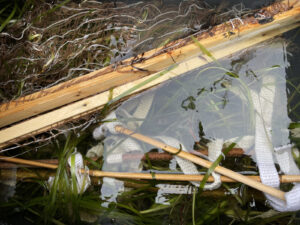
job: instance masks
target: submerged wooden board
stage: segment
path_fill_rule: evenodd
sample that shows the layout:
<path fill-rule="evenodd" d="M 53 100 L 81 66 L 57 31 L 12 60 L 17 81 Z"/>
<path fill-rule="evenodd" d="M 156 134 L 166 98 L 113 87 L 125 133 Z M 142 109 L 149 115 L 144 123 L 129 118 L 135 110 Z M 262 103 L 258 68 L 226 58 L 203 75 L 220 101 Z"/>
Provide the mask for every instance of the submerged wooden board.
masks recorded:
<path fill-rule="evenodd" d="M 98 110 L 105 104 L 107 103 L 109 96 L 109 91 L 106 91 L 99 94 L 60 108 L 4 129 L 0 130 L 0 147 L 6 146 L 24 138 L 40 133 L 71 119 L 77 118 L 82 115 Z M 270 23 L 261 25 L 253 24 L 255 25 L 249 24 L 250 29 L 228 39 L 222 38 L 223 42 L 215 41 L 219 44 L 213 45 L 204 45 L 209 49 L 216 59 L 222 58 L 266 40 L 299 26 L 300 14 L 300 9 L 299 4 L 291 10 L 282 13 L 278 15 L 274 16 L 274 21 Z M 144 89 L 153 86 L 171 78 L 196 68 L 209 62 L 211 59 L 204 55 L 200 57 L 189 57 L 193 54 L 197 56 L 199 55 L 199 48 L 194 43 L 187 46 L 184 46 L 182 52 L 177 52 L 177 56 L 175 60 L 182 57 L 186 59 L 174 69 L 168 73 L 142 87 Z M 138 80 L 125 84 L 114 89 L 113 93 L 113 97 L 115 97 L 149 78 L 150 77 L 145 77 Z M 165 59 L 165 63 L 170 59 L 170 56 L 164 55 Z M 167 64 L 156 62 L 161 65 L 164 64 L 164 68 L 169 64 Z M 108 83 L 109 79 L 107 78 L 103 83 Z M 185 58 L 181 55 L 190 56 Z M 189 49 L 194 53 L 190 54 Z M 217 37 L 212 37 L 210 41 Z M 6 117 L 8 121 L 11 119 Z M 142 90 L 138 89 L 135 92 Z M 172 58 L 172 65 L 174 62 Z M 206 43 L 201 41 L 202 44 Z M 143 63 L 139 66 L 142 67 Z M 151 76 L 157 76 L 155 74 Z"/>
<path fill-rule="evenodd" d="M 200 54 L 202 52 L 195 43 L 191 42 L 186 45 L 166 52 L 163 48 L 152 50 L 139 57 L 145 59 L 138 63 L 134 63 L 134 67 L 132 66 L 133 58 L 129 59 L 125 61 L 115 69 L 111 66 L 102 69 L 57 85 L 41 91 L 4 104 L 0 105 L 0 128 L 19 121 L 54 109 L 70 103 L 108 90 L 145 77 L 160 71 L 175 63 L 181 63 Z M 274 21 L 267 24 L 260 24 L 256 18 L 248 18 L 243 21 L 237 19 L 217 26 L 211 30 L 198 36 L 198 40 L 208 49 L 214 48 L 219 45 L 223 46 L 227 44 L 232 45 L 231 39 L 237 40 L 251 32 L 255 32 L 270 26 L 283 23 L 286 20 L 294 22 L 299 15 L 299 6 L 287 11 L 287 0 L 282 3 L 274 5 L 270 8 L 268 13 L 274 16 Z M 236 29 L 232 29 L 234 23 Z M 225 37 L 226 35 L 231 37 Z M 135 69 L 139 68 L 143 70 Z"/>

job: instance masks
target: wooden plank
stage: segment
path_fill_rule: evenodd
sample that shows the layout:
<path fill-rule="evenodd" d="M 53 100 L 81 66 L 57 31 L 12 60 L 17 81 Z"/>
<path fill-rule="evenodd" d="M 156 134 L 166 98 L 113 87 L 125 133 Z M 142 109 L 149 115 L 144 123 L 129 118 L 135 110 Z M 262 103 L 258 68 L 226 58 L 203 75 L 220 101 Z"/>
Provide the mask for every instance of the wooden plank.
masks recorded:
<path fill-rule="evenodd" d="M 4 104 L 0 105 L 0 128 L 5 126 L 59 107 L 85 98 L 131 82 L 156 73 L 166 68 L 175 62 L 180 63 L 198 55 L 201 52 L 198 46 L 193 43 L 189 43 L 184 46 L 169 51 L 164 53 L 158 54 L 163 48 L 152 50 L 139 57 L 146 59 L 138 63 L 134 63 L 134 67 L 131 66 L 133 58 L 127 60 L 123 62 L 115 69 L 111 66 L 71 80 L 47 89 L 18 99 Z M 217 26 L 208 32 L 203 33 L 197 37 L 205 47 L 211 50 L 217 47 L 221 47 L 227 44 L 232 45 L 232 40 L 238 40 L 242 37 L 252 32 L 260 31 L 270 27 L 282 24 L 288 21 L 295 21 L 299 19 L 299 6 L 292 9 L 281 13 L 279 11 L 287 8 L 286 0 L 282 3 L 276 4 L 269 8 L 269 14 L 274 15 L 274 21 L 267 24 L 261 24 L 254 18 L 248 18 L 243 20 L 243 25 L 240 20 L 233 20 L 237 29 L 232 29 L 232 24 L 228 22 L 221 25 Z M 229 38 L 225 37 L 228 31 L 232 31 Z M 143 71 L 135 69 L 140 67 Z"/>
<path fill-rule="evenodd" d="M 99 94 L 79 101 L 52 111 L 31 119 L 22 122 L 7 128 L 0 130 L 0 148 L 1 148 L 25 138 L 46 131 L 52 127 L 57 126 L 68 120 L 76 118 L 82 115 L 96 111 L 102 108 L 103 105 L 107 103 L 109 96 L 109 91 L 104 92 Z M 266 40 L 299 26 L 300 14 L 300 8 L 298 4 L 298 7 L 274 17 L 276 19 L 271 23 L 253 28 L 251 32 L 237 36 L 216 46 L 209 48 L 216 59 L 222 58 Z M 169 79 L 196 68 L 207 63 L 211 60 L 205 56 L 191 58 L 179 64 L 175 69 L 137 90 L 134 92 L 156 85 Z M 114 89 L 113 93 L 113 97 L 117 96 L 138 84 L 150 78 L 149 77 L 145 77 L 138 80 L 125 84 Z M 293 11 L 296 10 L 297 14 Z M 157 76 L 155 74 L 151 76 Z"/>

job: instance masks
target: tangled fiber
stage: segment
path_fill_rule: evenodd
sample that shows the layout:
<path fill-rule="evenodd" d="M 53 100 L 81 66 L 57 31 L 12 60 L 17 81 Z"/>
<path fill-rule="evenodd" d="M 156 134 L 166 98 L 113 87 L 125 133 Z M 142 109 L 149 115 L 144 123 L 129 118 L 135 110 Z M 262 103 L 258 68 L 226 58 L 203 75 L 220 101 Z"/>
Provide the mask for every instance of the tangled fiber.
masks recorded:
<path fill-rule="evenodd" d="M 50 87 L 59 83 L 104 67 L 129 57 L 134 56 L 150 49 L 165 45 L 171 41 L 204 31 L 217 24 L 232 19 L 237 19 L 250 13 L 242 4 L 235 5 L 228 8 L 225 3 L 214 7 L 204 1 L 188 0 L 179 2 L 174 0 L 164 3 L 157 1 L 136 2 L 129 4 L 122 2 L 113 2 L 103 3 L 96 1 L 65 1 L 52 3 L 48 1 L 36 0 L 29 10 L 25 12 L 22 19 L 11 21 L 0 35 L 0 71 L 1 75 L 0 82 L 0 102 L 5 102 Z"/>

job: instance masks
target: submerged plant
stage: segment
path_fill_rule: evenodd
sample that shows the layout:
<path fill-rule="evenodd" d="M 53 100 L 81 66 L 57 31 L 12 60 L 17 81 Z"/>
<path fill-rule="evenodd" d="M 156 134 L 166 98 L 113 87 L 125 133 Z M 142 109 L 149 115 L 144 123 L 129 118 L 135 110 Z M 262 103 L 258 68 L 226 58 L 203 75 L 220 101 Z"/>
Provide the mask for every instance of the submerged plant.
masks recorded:
<path fill-rule="evenodd" d="M 70 135 L 67 139 L 64 148 L 58 150 L 58 154 L 59 164 L 55 176 L 47 181 L 36 179 L 32 181 L 32 185 L 35 186 L 35 191 L 26 196 L 18 195 L 14 197 L 7 203 L 2 203 L 1 208 L 6 209 L 8 207 L 17 207 L 19 210 L 24 211 L 29 214 L 29 221 L 41 221 L 37 223 L 45 223 L 64 224 L 62 223 L 73 224 L 78 222 L 82 219 L 90 219 L 86 215 L 86 211 L 93 216 L 93 212 L 97 214 L 102 213 L 101 201 L 96 193 L 92 190 L 85 193 L 82 190 L 78 192 L 76 180 L 74 176 L 75 166 L 72 160 L 72 155 L 76 149 L 76 147 L 82 139 Z M 70 157 L 71 161 L 71 166 L 69 170 L 67 162 Z M 92 209 L 90 205 L 94 205 Z"/>

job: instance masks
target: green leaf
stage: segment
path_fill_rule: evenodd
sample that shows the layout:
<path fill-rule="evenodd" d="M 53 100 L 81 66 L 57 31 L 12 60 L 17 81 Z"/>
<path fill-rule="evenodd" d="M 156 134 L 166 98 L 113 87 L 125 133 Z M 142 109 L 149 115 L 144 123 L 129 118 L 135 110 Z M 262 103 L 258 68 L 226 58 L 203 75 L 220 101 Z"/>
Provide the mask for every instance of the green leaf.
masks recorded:
<path fill-rule="evenodd" d="M 236 73 L 232 72 L 226 72 L 225 74 L 235 78 L 239 78 L 239 77 Z"/>
<path fill-rule="evenodd" d="M 223 155 L 221 154 L 212 164 L 208 170 L 207 171 L 203 179 L 200 184 L 200 190 L 203 190 L 204 186 L 208 179 L 211 174 L 214 170 L 219 164 L 223 159 Z M 227 147 L 223 152 L 224 155 L 226 155 L 236 144 L 237 143 L 233 143 Z"/>
<path fill-rule="evenodd" d="M 140 212 L 133 208 L 127 205 L 122 205 L 124 204 L 117 203 L 117 206 L 122 208 L 127 209 L 135 214 L 140 216 Z"/>
<path fill-rule="evenodd" d="M 169 38 L 165 40 L 157 47 L 162 47 L 168 44 L 171 40 L 170 38 Z"/>
<path fill-rule="evenodd" d="M 171 71 L 179 65 L 176 64 L 174 64 L 172 65 L 163 71 L 157 74 L 156 74 L 148 79 L 138 84 L 124 92 L 109 102 L 110 103 L 108 104 L 113 103 L 130 94 L 144 86 L 149 83 L 162 76 Z"/>
<path fill-rule="evenodd" d="M 2 32 L 2 31 L 10 21 L 13 17 L 17 9 L 17 5 L 15 2 L 14 7 L 12 11 L 5 21 L 1 24 L 0 28 L 0 32 Z"/>
<path fill-rule="evenodd" d="M 181 106 L 183 108 L 187 111 L 188 109 L 195 110 L 196 106 L 194 102 L 197 100 L 192 96 L 187 97 L 185 100 L 182 101 Z"/>
<path fill-rule="evenodd" d="M 21 96 L 22 92 L 25 82 L 23 79 L 20 83 L 18 90 L 18 92 L 16 96 L 13 97 L 16 98 L 17 98 Z"/>
<path fill-rule="evenodd" d="M 208 49 L 205 48 L 195 37 L 191 36 L 192 39 L 195 43 L 200 49 L 204 55 L 206 55 L 210 58 L 215 62 L 218 64 L 220 63 L 217 61 L 217 60 Z"/>
<path fill-rule="evenodd" d="M 290 123 L 288 129 L 291 129 L 300 128 L 300 123 Z"/>
<path fill-rule="evenodd" d="M 214 61 L 216 60 L 210 52 L 199 42 L 196 38 L 192 36 L 191 39 L 192 37 L 192 39 L 195 43 L 200 49 L 203 53 L 204 54 L 208 56 L 214 60 Z"/>
<path fill-rule="evenodd" d="M 2 8 L 0 11 L 0 16 L 8 7 L 12 6 L 9 4 L 7 5 L 5 6 L 7 7 Z"/>
<path fill-rule="evenodd" d="M 66 0 L 64 1 L 52 8 L 46 12 L 41 14 L 34 19 L 33 22 L 33 23 L 40 19 L 42 17 L 48 14 L 53 12 L 63 6 L 69 2 L 70 2 L 70 0 Z"/>
<path fill-rule="evenodd" d="M 142 16 L 142 20 L 146 20 L 148 16 L 148 10 L 147 9 L 145 10 L 144 11 Z"/>
<path fill-rule="evenodd" d="M 77 194 L 77 188 L 76 175 L 75 158 L 75 154 L 72 154 L 71 157 L 71 169 L 72 185 L 73 192 L 76 196 Z"/>

